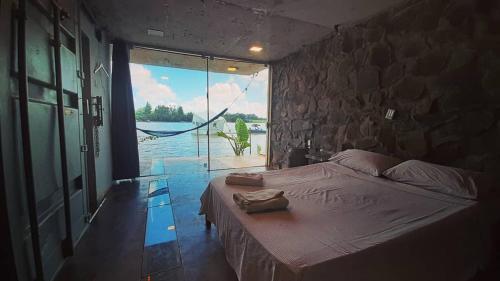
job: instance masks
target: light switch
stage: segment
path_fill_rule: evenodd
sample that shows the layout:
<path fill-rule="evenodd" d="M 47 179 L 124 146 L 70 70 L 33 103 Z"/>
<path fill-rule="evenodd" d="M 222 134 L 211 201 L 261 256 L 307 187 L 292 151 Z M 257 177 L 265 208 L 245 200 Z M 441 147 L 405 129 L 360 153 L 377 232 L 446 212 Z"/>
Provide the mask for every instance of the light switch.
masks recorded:
<path fill-rule="evenodd" d="M 391 120 L 393 119 L 396 111 L 393 109 L 388 109 L 386 114 L 385 117 L 386 119 Z"/>

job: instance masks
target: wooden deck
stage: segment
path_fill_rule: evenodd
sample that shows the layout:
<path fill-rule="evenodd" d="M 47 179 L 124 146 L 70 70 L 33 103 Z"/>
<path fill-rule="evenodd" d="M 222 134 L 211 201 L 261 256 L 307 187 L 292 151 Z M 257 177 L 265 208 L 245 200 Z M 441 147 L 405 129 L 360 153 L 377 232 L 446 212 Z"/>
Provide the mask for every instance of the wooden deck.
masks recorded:
<path fill-rule="evenodd" d="M 180 157 L 158 158 L 141 159 L 141 176 L 157 176 L 171 174 L 182 174 L 203 172 L 208 170 L 208 160 L 206 156 L 202 157 Z M 266 157 L 263 155 L 247 155 L 245 156 L 233 156 L 211 157 L 210 161 L 210 170 L 218 170 L 237 169 L 253 167 L 261 167 L 266 165 Z"/>

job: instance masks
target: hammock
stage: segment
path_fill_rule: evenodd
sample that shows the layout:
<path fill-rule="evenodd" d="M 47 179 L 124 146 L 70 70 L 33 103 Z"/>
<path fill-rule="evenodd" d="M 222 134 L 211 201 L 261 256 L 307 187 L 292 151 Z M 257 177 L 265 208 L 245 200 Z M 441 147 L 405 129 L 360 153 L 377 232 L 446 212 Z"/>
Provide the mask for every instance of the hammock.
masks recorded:
<path fill-rule="evenodd" d="M 142 132 L 152 136 L 161 137 L 169 137 L 174 136 L 188 132 L 193 131 L 208 125 L 209 123 L 213 122 L 217 119 L 225 114 L 228 110 L 228 107 L 221 112 L 206 122 L 196 127 L 190 129 L 179 131 L 160 131 L 148 130 L 137 128 L 136 129 Z"/>
<path fill-rule="evenodd" d="M 249 87 L 257 75 L 255 72 L 247 85 L 241 93 L 234 99 L 230 105 L 221 112 L 206 122 L 196 127 L 189 129 L 181 131 L 160 131 L 148 130 L 137 128 L 136 129 L 142 132 L 152 136 L 161 137 L 169 137 L 174 136 L 188 132 L 193 131 L 208 125 L 209 123 L 213 122 L 220 117 L 225 114 L 228 110 L 236 101 L 241 95 L 247 92 Z"/>

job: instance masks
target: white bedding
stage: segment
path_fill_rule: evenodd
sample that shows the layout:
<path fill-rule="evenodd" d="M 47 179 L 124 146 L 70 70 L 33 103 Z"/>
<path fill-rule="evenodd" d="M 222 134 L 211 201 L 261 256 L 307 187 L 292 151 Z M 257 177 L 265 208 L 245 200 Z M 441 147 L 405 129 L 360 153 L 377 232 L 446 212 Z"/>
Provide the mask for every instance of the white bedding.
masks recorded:
<path fill-rule="evenodd" d="M 232 198 L 234 192 L 255 191 L 261 188 L 225 185 L 223 177 L 213 179 L 200 199 L 202 203 L 201 211 L 215 224 L 228 261 L 234 269 L 240 281 L 274 281 L 371 280 L 398 281 L 447 280 L 462 281 L 469 280 L 487 261 L 487 226 L 479 218 L 479 203 L 429 191 L 416 187 L 360 173 L 330 162 L 264 173 L 264 188 L 273 188 L 283 190 L 290 203 L 288 210 L 248 215 L 235 205 Z"/>

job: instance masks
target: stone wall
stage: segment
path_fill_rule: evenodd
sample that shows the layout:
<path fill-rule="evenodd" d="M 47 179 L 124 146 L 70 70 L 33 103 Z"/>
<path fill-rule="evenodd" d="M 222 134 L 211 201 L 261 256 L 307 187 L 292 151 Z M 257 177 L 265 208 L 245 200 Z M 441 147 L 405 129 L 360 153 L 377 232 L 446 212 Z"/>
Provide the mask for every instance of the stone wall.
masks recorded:
<path fill-rule="evenodd" d="M 350 148 L 360 148 L 397 156 L 404 159 L 416 158 L 437 163 L 478 170 L 500 170 L 500 9 L 497 1 L 482 1 L 424 0 L 411 1 L 355 25 L 341 26 L 327 39 L 305 47 L 300 51 L 272 64 L 272 119 L 271 154 L 272 164 L 276 166 L 285 159 L 288 148 L 304 146 L 305 139 L 311 139 L 313 149 L 322 149 L 334 152 Z M 396 109 L 394 120 L 383 119 L 388 108 Z"/>

